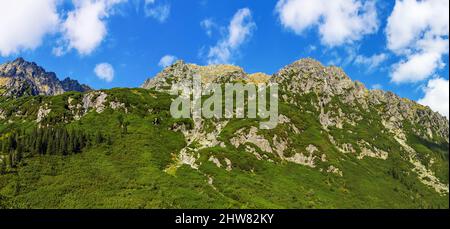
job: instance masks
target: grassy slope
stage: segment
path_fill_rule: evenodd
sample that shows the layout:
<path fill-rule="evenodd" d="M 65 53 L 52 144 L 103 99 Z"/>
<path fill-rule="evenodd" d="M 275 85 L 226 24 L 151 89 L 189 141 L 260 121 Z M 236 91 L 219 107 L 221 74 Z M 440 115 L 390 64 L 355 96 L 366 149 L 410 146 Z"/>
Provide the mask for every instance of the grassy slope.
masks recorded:
<path fill-rule="evenodd" d="M 320 130 L 320 125 L 313 114 L 306 114 L 294 107 L 282 103 L 280 111 L 290 117 L 303 132 L 295 136 L 290 136 L 296 148 L 301 148 L 312 143 L 316 144 L 322 152 L 326 152 L 328 159 L 343 170 L 344 177 L 319 172 L 318 168 L 311 168 L 277 160 L 273 163 L 266 161 L 259 161 L 252 155 L 234 147 L 206 149 L 201 152 L 199 172 L 185 165 L 178 169 L 175 175 L 166 174 L 163 170 L 173 162 L 173 156 L 185 145 L 183 135 L 169 130 L 174 121 L 168 115 L 170 98 L 160 95 L 154 99 L 153 92 L 137 89 L 115 89 L 107 93 L 131 105 L 125 117 L 130 123 L 127 134 L 122 134 L 117 119 L 120 112 L 108 109 L 100 114 L 92 112 L 81 119 L 68 125 L 76 125 L 87 131 L 99 131 L 113 137 L 112 145 L 103 144 L 88 148 L 83 153 L 65 157 L 53 155 L 27 157 L 16 171 L 0 176 L 0 207 L 15 208 L 439 208 L 449 208 L 449 196 L 441 196 L 419 182 L 413 174 L 396 177 L 389 175 L 393 168 L 409 169 L 409 165 L 399 160 L 402 153 L 393 146 L 390 158 L 386 161 L 368 158 L 360 161 L 352 155 L 342 155 L 328 141 L 327 135 Z M 55 97 L 25 98 L 15 102 L 2 102 L 2 107 L 20 109 L 26 105 L 29 110 L 37 109 L 35 105 L 52 100 L 55 119 L 65 112 L 64 105 L 67 95 Z M 251 124 L 250 120 L 233 120 L 219 137 L 226 142 L 236 130 Z M 228 158 L 233 162 L 233 170 L 229 172 L 218 168 L 207 159 L 213 154 L 219 159 Z M 0 124 L 0 133 L 5 134 L 10 128 L 31 128 L 34 117 L 23 123 L 24 117 L 12 124 Z M 448 156 L 441 161 L 447 168 L 440 166 L 441 176 L 448 178 Z M 416 140 L 415 148 L 421 148 L 420 152 L 431 153 L 436 152 Z M 206 174 L 214 178 L 214 188 L 208 184 Z M 371 134 L 370 129 L 360 127 L 361 134 Z M 280 126 L 274 131 L 282 133 L 284 127 Z M 153 124 L 155 118 L 159 120 L 159 124 Z M 153 113 L 149 114 L 147 109 L 153 109 Z M 387 140 L 382 144 L 393 144 Z"/>

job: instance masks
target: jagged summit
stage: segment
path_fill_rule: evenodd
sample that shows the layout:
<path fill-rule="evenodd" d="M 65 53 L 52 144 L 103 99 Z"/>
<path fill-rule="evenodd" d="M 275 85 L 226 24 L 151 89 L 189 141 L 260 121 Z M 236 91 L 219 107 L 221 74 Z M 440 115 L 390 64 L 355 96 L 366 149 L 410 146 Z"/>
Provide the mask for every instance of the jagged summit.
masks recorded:
<path fill-rule="evenodd" d="M 13 62 L 12 60 L 12 63 L 17 63 L 18 64 L 23 63 L 26 61 L 21 57 L 16 58 Z"/>
<path fill-rule="evenodd" d="M 19 57 L 13 61 L 0 65 L 2 76 L 19 77 L 33 77 L 42 75 L 46 75 L 49 77 L 57 79 L 55 73 L 51 72 L 46 72 L 45 69 L 39 66 L 34 62 L 29 62 L 24 60 L 23 58 Z"/>
<path fill-rule="evenodd" d="M 66 77 L 65 79 L 61 81 L 62 86 L 65 91 L 76 91 L 81 92 L 92 91 L 93 89 L 89 87 L 89 86 L 85 84 L 81 84 L 76 80 Z"/>
<path fill-rule="evenodd" d="M 246 81 L 248 80 L 248 74 L 240 67 L 232 65 L 214 65 L 202 66 L 194 64 L 190 64 L 185 62 L 181 60 L 178 60 L 172 65 L 164 69 L 153 78 L 147 79 L 141 87 L 148 89 L 152 88 L 157 89 L 166 89 L 175 83 L 181 83 L 190 81 L 193 75 L 201 75 L 203 83 L 223 82 Z"/>
<path fill-rule="evenodd" d="M 292 66 L 290 67 L 299 66 L 309 66 L 324 67 L 321 62 L 318 61 L 312 58 L 308 57 L 304 58 L 302 58 L 295 61 L 287 66 L 287 67 Z"/>
<path fill-rule="evenodd" d="M 4 96 L 19 97 L 25 95 L 57 95 L 69 91 L 78 91 L 82 92 L 92 90 L 86 85 L 80 85 L 77 80 L 65 79 L 64 81 L 60 81 L 57 77 L 55 73 L 47 71 L 33 62 L 29 62 L 20 57 L 13 61 L 0 65 L 0 95 Z"/>

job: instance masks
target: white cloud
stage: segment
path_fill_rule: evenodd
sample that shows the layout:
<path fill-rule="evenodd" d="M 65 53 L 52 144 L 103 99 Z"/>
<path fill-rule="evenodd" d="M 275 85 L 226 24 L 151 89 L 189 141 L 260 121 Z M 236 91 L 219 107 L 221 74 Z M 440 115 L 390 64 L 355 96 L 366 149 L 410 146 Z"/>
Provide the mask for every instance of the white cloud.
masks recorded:
<path fill-rule="evenodd" d="M 439 69 L 445 66 L 442 60 L 442 56 L 448 52 L 449 45 L 448 44 L 448 39 L 435 38 L 430 40 L 421 40 L 416 42 L 416 46 L 420 51 L 415 52 L 407 55 L 407 59 L 400 62 L 394 66 L 391 75 L 391 80 L 396 83 L 415 82 L 421 81 L 433 75 L 437 69 Z"/>
<path fill-rule="evenodd" d="M 55 46 L 52 50 L 52 54 L 57 57 L 63 56 L 65 53 L 64 47 L 60 46 L 56 47 Z"/>
<path fill-rule="evenodd" d="M 114 78 L 114 70 L 113 66 L 108 63 L 100 63 L 99 65 L 98 63 L 94 69 L 94 71 L 98 78 L 104 80 L 108 82 L 111 82 Z"/>
<path fill-rule="evenodd" d="M 388 42 L 388 48 L 394 51 L 402 52 L 406 49 L 413 48 L 416 41 L 428 36 L 448 36 L 449 30 L 449 0 L 425 0 L 421 1 L 411 0 L 397 0 L 393 11 L 388 20 L 386 31 Z"/>
<path fill-rule="evenodd" d="M 383 53 L 379 54 L 376 54 L 368 57 L 366 56 L 360 55 L 356 56 L 355 60 L 353 61 L 357 64 L 364 65 L 367 67 L 368 71 L 370 71 L 380 66 L 381 64 L 387 60 L 388 56 L 388 55 L 387 55 Z"/>
<path fill-rule="evenodd" d="M 212 36 L 213 28 L 217 26 L 216 25 L 215 22 L 211 19 L 205 19 L 200 22 L 201 27 L 205 30 L 207 35 L 210 36 Z"/>
<path fill-rule="evenodd" d="M 156 0 L 145 0 L 145 4 L 144 8 L 145 14 L 148 17 L 152 17 L 157 20 L 161 23 L 165 22 L 169 17 L 170 16 L 171 6 L 169 3 L 157 4 L 156 5 Z"/>
<path fill-rule="evenodd" d="M 317 47 L 314 45 L 310 45 L 307 47 L 307 51 L 310 52 L 312 52 L 317 50 Z"/>
<path fill-rule="evenodd" d="M 380 84 L 374 84 L 374 86 L 373 84 L 371 88 L 374 90 L 380 90 L 384 87 Z"/>
<path fill-rule="evenodd" d="M 208 64 L 218 64 L 229 63 L 233 57 L 235 53 L 242 44 L 250 38 L 256 28 L 256 25 L 253 20 L 251 11 L 247 8 L 244 8 L 237 11 L 230 22 L 226 36 L 216 44 L 216 46 L 210 48 L 208 55 Z"/>
<path fill-rule="evenodd" d="M 69 12 L 67 17 L 62 26 L 62 30 L 65 42 L 68 43 L 63 47 L 57 47 L 56 51 L 67 51 L 71 49 L 75 49 L 82 55 L 87 55 L 93 52 L 102 42 L 107 34 L 107 29 L 105 19 L 109 17 L 112 11 L 112 8 L 117 4 L 128 0 L 72 0 L 75 7 L 73 11 Z M 56 54 L 61 54 L 61 52 L 56 52 Z"/>
<path fill-rule="evenodd" d="M 177 57 L 170 55 L 167 55 L 163 56 L 160 60 L 158 65 L 163 68 L 167 67 L 173 64 L 177 59 Z"/>
<path fill-rule="evenodd" d="M 417 102 L 421 104 L 428 106 L 433 110 L 449 118 L 449 80 L 441 78 L 431 79 L 428 83 L 428 85 L 424 88 L 425 96 Z"/>
<path fill-rule="evenodd" d="M 377 13 L 374 1 L 365 1 L 364 3 L 360 0 L 279 0 L 276 6 L 276 11 L 279 15 L 280 22 L 284 27 L 290 29 L 300 36 L 307 29 L 317 26 L 323 44 L 330 46 L 338 46 L 347 43 L 351 43 L 359 40 L 365 35 L 373 33 L 378 30 L 378 26 Z"/>
<path fill-rule="evenodd" d="M 387 45 L 389 49 L 404 59 L 392 67 L 391 80 L 396 83 L 415 82 L 424 80 L 436 73 L 437 70 L 443 67 L 443 56 L 448 54 L 449 16 L 449 0 L 425 0 L 421 1 L 411 0 L 397 0 L 393 11 L 389 17 L 386 32 L 388 44 Z"/>
<path fill-rule="evenodd" d="M 0 22 L 0 56 L 8 56 L 24 50 L 34 49 L 38 47 L 42 42 L 43 37 L 48 34 L 56 31 L 59 21 L 59 16 L 57 12 L 57 0 L 38 1 L 34 0 L 24 0 L 18 1 L 0 0 L 0 13 L 1 17 Z"/>

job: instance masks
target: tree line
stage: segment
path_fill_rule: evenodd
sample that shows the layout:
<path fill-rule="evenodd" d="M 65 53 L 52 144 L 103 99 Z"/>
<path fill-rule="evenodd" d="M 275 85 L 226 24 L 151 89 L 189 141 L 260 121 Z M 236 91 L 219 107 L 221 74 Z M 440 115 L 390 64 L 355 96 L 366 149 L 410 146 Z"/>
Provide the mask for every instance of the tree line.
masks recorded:
<path fill-rule="evenodd" d="M 2 155 L 0 158 L 0 172 L 5 171 L 6 167 L 15 168 L 25 156 L 42 155 L 68 155 L 80 153 L 85 147 L 106 142 L 111 142 L 111 138 L 103 135 L 99 131 L 92 135 L 93 134 L 88 134 L 81 130 L 74 128 L 68 128 L 64 126 L 59 126 L 55 127 L 35 128 L 31 131 L 22 130 L 9 133 L 0 139 L 0 147 Z"/>

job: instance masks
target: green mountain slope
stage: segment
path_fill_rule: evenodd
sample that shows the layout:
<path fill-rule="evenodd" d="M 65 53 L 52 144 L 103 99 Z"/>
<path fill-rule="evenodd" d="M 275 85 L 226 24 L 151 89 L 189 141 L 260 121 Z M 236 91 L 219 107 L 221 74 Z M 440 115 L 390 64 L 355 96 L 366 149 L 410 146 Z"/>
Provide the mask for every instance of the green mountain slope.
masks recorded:
<path fill-rule="evenodd" d="M 67 93 L 56 96 L 38 96 L 0 99 L 0 140 L 1 144 L 0 181 L 0 207 L 7 208 L 449 208 L 448 183 L 448 120 L 424 107 L 386 92 L 366 90 L 363 85 L 353 82 L 339 69 L 325 67 L 311 60 L 302 60 L 286 67 L 270 78 L 261 74 L 248 75 L 239 68 L 228 66 L 201 67 L 178 62 L 144 84 L 145 89 L 117 89 L 80 93 Z M 172 97 L 163 91 L 173 83 L 185 80 L 197 72 L 210 82 L 250 82 L 267 81 L 280 83 L 279 125 L 273 130 L 258 129 L 259 121 L 254 119 L 208 120 L 173 119 L 169 112 Z"/>

